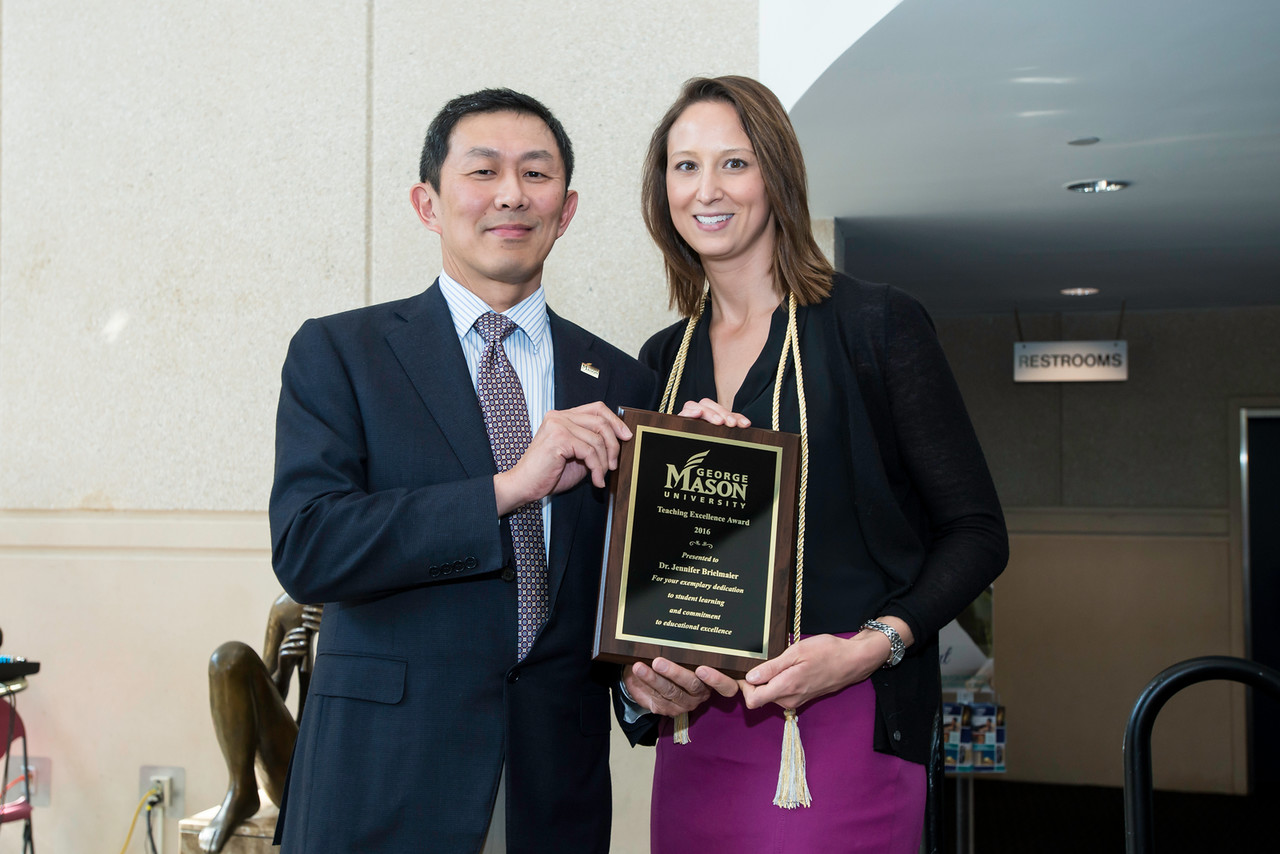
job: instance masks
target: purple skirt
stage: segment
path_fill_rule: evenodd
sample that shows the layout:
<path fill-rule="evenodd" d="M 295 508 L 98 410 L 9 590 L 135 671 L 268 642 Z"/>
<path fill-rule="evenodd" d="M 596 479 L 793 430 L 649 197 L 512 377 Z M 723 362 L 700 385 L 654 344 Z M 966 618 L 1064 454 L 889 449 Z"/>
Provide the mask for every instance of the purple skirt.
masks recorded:
<path fill-rule="evenodd" d="M 798 719 L 812 804 L 809 808 L 784 809 L 774 806 L 783 734 L 784 713 L 776 704 L 748 711 L 740 694 L 727 699 L 718 695 L 690 716 L 690 744 L 673 744 L 671 719 L 664 719 L 657 749 L 651 808 L 651 851 L 655 854 L 810 854 L 814 853 L 918 854 L 925 809 L 926 767 L 872 750 L 876 696 L 869 680 L 812 701 L 801 708 Z"/>

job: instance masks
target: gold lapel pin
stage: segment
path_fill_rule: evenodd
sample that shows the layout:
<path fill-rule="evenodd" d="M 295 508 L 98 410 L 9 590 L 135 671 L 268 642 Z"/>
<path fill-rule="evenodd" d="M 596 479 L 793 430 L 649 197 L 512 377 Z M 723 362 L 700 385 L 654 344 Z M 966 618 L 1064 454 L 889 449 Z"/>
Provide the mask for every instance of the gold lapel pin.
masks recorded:
<path fill-rule="evenodd" d="M 594 378 L 599 378 L 600 370 L 591 363 L 589 362 L 584 362 L 579 366 L 582 372 Z"/>

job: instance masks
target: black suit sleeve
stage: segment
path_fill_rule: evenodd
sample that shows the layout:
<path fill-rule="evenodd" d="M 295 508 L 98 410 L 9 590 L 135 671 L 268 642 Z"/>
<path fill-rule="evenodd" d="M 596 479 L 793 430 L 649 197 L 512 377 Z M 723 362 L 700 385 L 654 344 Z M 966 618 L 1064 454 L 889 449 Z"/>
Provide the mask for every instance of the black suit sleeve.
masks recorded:
<path fill-rule="evenodd" d="M 297 602 L 327 602 L 363 598 L 440 580 L 498 570 L 510 559 L 499 522 L 491 476 L 454 480 L 416 488 L 369 489 L 367 470 L 366 424 L 349 366 L 322 321 L 308 321 L 294 337 L 283 370 L 277 423 L 275 479 L 270 504 L 274 568 L 283 587 Z"/>

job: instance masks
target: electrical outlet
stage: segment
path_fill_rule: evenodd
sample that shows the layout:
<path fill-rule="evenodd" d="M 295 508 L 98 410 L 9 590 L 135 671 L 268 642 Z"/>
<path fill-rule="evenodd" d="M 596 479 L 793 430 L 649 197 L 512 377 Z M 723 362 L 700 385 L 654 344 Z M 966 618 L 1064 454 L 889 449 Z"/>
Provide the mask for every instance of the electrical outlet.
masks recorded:
<path fill-rule="evenodd" d="M 51 799 L 52 761 L 47 757 L 28 757 L 28 772 L 31 782 L 31 802 L 33 807 L 45 807 L 50 805 Z"/>
<path fill-rule="evenodd" d="M 183 817 L 185 805 L 185 769 L 174 766 L 141 766 L 139 773 L 138 797 L 144 795 L 154 784 L 156 780 L 169 781 L 163 792 L 164 799 L 163 804 L 165 818 L 179 819 Z"/>
<path fill-rule="evenodd" d="M 155 788 L 159 790 L 160 801 L 156 806 L 172 809 L 173 795 L 173 778 L 168 775 L 153 775 L 150 779 L 150 788 Z"/>
<path fill-rule="evenodd" d="M 50 805 L 52 759 L 44 757 L 29 757 L 25 771 L 30 788 L 30 802 L 33 807 L 42 807 Z M 14 782 L 13 788 L 9 790 L 9 800 L 23 792 L 23 784 L 19 782 L 24 772 L 20 762 L 11 762 L 9 770 L 9 779 L 5 781 L 6 786 Z"/>

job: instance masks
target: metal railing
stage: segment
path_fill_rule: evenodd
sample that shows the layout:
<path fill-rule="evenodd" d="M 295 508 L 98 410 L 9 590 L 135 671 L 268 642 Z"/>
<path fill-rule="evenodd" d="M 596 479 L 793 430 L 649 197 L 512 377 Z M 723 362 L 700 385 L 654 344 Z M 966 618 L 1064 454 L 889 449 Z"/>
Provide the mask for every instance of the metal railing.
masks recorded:
<path fill-rule="evenodd" d="M 1135 704 L 1127 725 L 1123 745 L 1126 854 L 1153 854 L 1153 792 L 1151 754 L 1151 736 L 1156 716 L 1171 697 L 1186 687 L 1203 681 L 1226 680 L 1240 682 L 1280 697 L 1280 672 L 1261 664 L 1243 659 L 1223 656 L 1209 656 L 1189 660 L 1173 665 L 1160 673 L 1147 685 Z"/>

